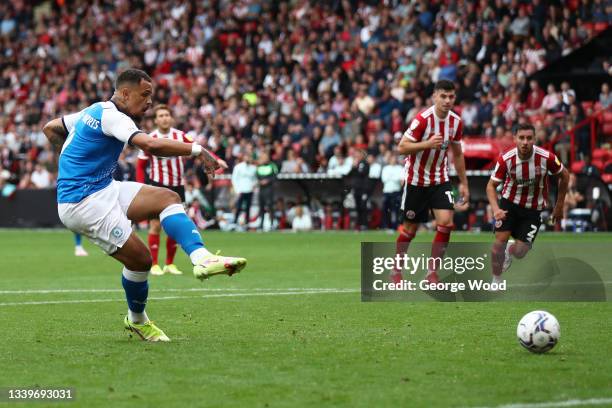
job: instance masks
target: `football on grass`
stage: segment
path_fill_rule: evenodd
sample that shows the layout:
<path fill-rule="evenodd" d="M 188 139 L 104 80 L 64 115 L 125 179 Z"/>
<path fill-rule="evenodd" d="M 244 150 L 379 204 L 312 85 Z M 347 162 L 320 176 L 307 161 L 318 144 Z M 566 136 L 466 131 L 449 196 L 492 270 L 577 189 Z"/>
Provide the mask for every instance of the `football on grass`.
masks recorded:
<path fill-rule="evenodd" d="M 560 327 L 556 318 L 551 314 L 545 311 L 532 311 L 524 316 L 520 321 L 517 328 L 517 336 L 519 341 L 522 346 L 531 352 L 536 353 L 543 353 L 552 349 L 558 342 L 560 335 Z"/>

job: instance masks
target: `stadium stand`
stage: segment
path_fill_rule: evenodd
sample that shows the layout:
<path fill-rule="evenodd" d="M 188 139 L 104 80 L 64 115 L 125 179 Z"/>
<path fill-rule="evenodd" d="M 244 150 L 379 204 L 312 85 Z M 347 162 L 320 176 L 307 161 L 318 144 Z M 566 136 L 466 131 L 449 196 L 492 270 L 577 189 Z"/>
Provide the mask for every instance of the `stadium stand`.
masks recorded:
<path fill-rule="evenodd" d="M 54 1 L 2 2 L 0 13 L 0 188 L 11 185 L 19 189 L 52 187 L 56 176 L 56 157 L 40 129 L 47 120 L 110 97 L 117 73 L 128 67 L 142 67 L 156 80 L 155 102 L 168 104 L 173 108 L 177 126 L 222 157 L 232 166 L 245 154 L 257 156 L 266 150 L 279 167 L 295 173 L 326 173 L 337 146 L 348 159 L 355 148 L 365 149 L 373 161 L 384 167 L 409 119 L 429 104 L 434 82 L 443 77 L 457 82 L 457 109 L 466 124 L 466 156 L 469 170 L 487 170 L 498 153 L 508 145 L 512 127 L 521 120 L 530 120 L 536 127 L 539 144 L 555 149 L 572 169 L 580 170 L 579 160 L 589 157 L 608 183 L 612 183 L 612 117 L 609 84 L 603 84 L 599 100 L 581 100 L 568 82 L 558 85 L 528 80 L 530 75 L 574 51 L 608 28 L 612 20 L 604 1 L 574 0 L 554 5 L 544 1 L 341 1 L 321 2 L 300 0 L 291 2 L 246 0 L 236 1 Z M 137 152 L 127 150 L 118 177 L 132 178 Z M 189 163 L 188 180 L 198 188 L 207 182 L 198 176 L 197 163 Z M 612 74 L 610 57 L 595 69 Z M 147 117 L 141 128 L 153 130 L 152 119 Z"/>

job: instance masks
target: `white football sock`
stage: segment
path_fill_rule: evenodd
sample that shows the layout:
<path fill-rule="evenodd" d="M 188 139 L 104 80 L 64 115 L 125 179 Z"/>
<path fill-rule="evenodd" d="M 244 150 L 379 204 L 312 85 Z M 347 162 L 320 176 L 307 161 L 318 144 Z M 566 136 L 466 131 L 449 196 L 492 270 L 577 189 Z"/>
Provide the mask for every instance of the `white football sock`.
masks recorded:
<path fill-rule="evenodd" d="M 206 256 L 213 255 L 206 248 L 202 247 L 195 250 L 191 253 L 189 254 L 192 264 L 196 265 L 198 261 L 202 258 Z"/>
<path fill-rule="evenodd" d="M 137 313 L 132 311 L 128 309 L 128 317 L 130 321 L 130 322 L 138 324 L 143 324 L 149 320 L 145 310 L 141 313 Z"/>

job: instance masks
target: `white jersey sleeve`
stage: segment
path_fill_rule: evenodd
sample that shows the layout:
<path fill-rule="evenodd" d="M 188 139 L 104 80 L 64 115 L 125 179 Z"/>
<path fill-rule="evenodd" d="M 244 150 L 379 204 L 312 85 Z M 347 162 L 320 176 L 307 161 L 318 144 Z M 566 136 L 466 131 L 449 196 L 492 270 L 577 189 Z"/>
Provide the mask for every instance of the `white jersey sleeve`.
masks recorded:
<path fill-rule="evenodd" d="M 84 110 L 81 111 L 76 113 L 69 114 L 61 117 L 62 122 L 68 134 L 71 131 L 77 121 L 81 116 L 83 114 Z"/>
<path fill-rule="evenodd" d="M 124 143 L 128 143 L 131 137 L 136 134 L 142 132 L 137 126 L 132 119 L 123 113 L 113 109 L 105 109 L 102 114 L 101 123 L 102 130 L 105 135 L 116 138 Z"/>

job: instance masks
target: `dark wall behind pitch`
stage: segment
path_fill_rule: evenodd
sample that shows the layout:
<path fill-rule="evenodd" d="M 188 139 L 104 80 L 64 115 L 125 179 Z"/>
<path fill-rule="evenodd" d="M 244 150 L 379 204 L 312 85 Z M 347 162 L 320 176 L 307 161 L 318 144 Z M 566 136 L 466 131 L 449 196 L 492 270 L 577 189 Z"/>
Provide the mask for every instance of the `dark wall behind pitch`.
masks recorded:
<path fill-rule="evenodd" d="M 12 198 L 0 197 L 0 227 L 23 228 L 38 228 L 63 227 L 57 212 L 56 193 L 56 189 L 46 189 L 44 190 L 17 190 Z"/>

